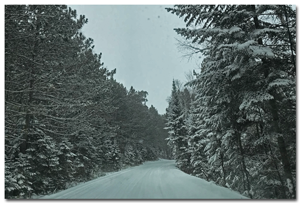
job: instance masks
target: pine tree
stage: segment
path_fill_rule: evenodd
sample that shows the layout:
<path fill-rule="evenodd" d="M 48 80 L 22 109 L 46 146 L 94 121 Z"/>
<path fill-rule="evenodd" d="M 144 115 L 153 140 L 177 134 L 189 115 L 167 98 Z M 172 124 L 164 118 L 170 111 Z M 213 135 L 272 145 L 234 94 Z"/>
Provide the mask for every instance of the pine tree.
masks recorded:
<path fill-rule="evenodd" d="M 108 79 L 111 73 L 102 67 L 101 54 L 94 54 L 92 50 L 92 39 L 87 39 L 78 31 L 87 21 L 84 16 L 77 17 L 76 12 L 66 6 L 28 5 L 24 6 L 14 5 L 7 5 L 5 9 L 5 31 L 6 55 L 5 76 L 6 90 L 5 101 L 6 115 L 5 124 L 6 160 L 8 173 L 13 179 L 18 180 L 17 176 L 24 179 L 15 182 L 14 187 L 7 187 L 6 194 L 8 198 L 15 197 L 29 198 L 33 193 L 46 193 L 66 187 L 67 182 L 78 180 L 90 178 L 93 172 L 99 168 L 102 161 L 100 154 L 101 138 L 98 132 L 109 131 L 113 133 L 105 118 L 113 109 L 110 104 L 109 89 L 111 85 Z M 83 170 L 84 163 L 88 170 Z M 81 137 L 80 142 L 74 138 Z"/>
<path fill-rule="evenodd" d="M 295 111 L 283 105 L 284 101 L 289 101 L 293 107 L 293 96 L 287 92 L 294 92 L 295 84 L 294 78 L 295 36 L 294 27 L 295 17 L 295 11 L 292 7 L 284 5 L 280 6 L 228 5 L 179 5 L 167 10 L 181 17 L 185 16 L 184 20 L 188 27 L 194 23 L 196 28 L 175 29 L 177 33 L 194 43 L 204 46 L 201 50 L 205 57 L 202 63 L 201 73 L 194 83 L 199 86 L 202 100 L 200 105 L 209 105 L 206 119 L 213 125 L 205 125 L 213 134 L 222 143 L 214 145 L 223 148 L 225 159 L 224 166 L 230 168 L 235 164 L 240 164 L 241 174 L 234 175 L 230 174 L 225 180 L 230 181 L 229 185 L 251 197 L 260 198 L 271 198 L 275 196 L 279 198 L 286 198 L 285 193 L 279 191 L 287 191 L 287 198 L 295 198 L 295 187 L 290 160 L 287 156 L 288 152 L 284 137 L 295 140 L 295 133 L 283 133 L 282 129 L 286 128 L 293 131 L 293 119 L 289 119 L 292 123 L 287 124 L 279 118 L 281 113 L 289 111 L 295 116 Z M 269 160 L 272 164 L 266 167 L 277 172 L 267 178 L 264 174 L 260 174 L 255 171 L 259 162 L 255 161 L 258 146 L 263 147 L 264 153 L 271 155 Z M 275 188 L 273 193 L 267 193 L 253 194 L 257 186 L 263 184 Z M 282 165 L 280 166 L 273 161 L 276 157 L 281 159 Z M 259 138 L 253 133 L 254 125 L 258 128 Z M 242 188 L 238 187 L 237 177 L 243 180 Z M 264 181 L 256 185 L 256 178 Z M 220 126 L 215 118 L 221 118 Z M 282 172 L 285 177 L 285 184 L 282 180 Z M 257 149 L 249 149 L 252 144 Z M 223 122 L 226 118 L 230 122 Z M 294 149 L 289 148 L 292 154 Z M 268 178 L 274 178 L 273 182 Z M 211 132 L 207 131 L 207 136 Z M 275 135 L 276 139 L 271 139 Z M 215 157 L 211 153 L 210 157 Z"/>
<path fill-rule="evenodd" d="M 182 111 L 182 107 L 180 103 L 179 94 L 179 92 L 176 87 L 175 82 L 173 79 L 172 88 L 172 94 L 169 103 L 169 105 L 166 111 L 166 115 L 167 119 L 166 128 L 164 128 L 168 130 L 169 136 L 167 139 L 168 141 L 168 145 L 172 148 L 173 152 L 173 156 L 175 157 L 180 168 L 184 168 L 181 163 L 184 159 L 184 153 L 186 146 L 185 140 L 186 134 L 185 126 L 184 121 L 184 116 Z"/>

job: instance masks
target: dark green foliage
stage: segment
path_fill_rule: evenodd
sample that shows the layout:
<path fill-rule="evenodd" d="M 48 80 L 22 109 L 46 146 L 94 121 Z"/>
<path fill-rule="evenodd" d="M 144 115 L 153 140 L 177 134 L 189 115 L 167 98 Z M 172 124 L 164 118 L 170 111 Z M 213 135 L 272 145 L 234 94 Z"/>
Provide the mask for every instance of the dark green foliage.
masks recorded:
<path fill-rule="evenodd" d="M 184 168 L 182 161 L 185 162 L 190 158 L 186 155 L 185 149 L 187 146 L 185 141 L 186 139 L 186 130 L 184 120 L 184 103 L 180 101 L 180 92 L 177 88 L 175 84 L 175 81 L 173 79 L 172 88 L 172 92 L 171 96 L 169 100 L 169 105 L 167 109 L 166 110 L 166 116 L 167 120 L 166 127 L 165 129 L 168 130 L 169 136 L 167 139 L 168 141 L 168 145 L 171 147 L 172 151 L 172 155 L 177 161 L 177 166 L 180 168 Z"/>
<path fill-rule="evenodd" d="M 186 84 L 196 89 L 196 95 L 186 119 L 187 138 L 186 140 L 189 147 L 184 151 L 190 155 L 190 162 L 185 162 L 186 168 L 192 166 L 191 174 L 213 181 L 221 185 L 234 189 L 251 198 L 295 198 L 295 160 L 295 123 L 296 114 L 295 107 L 295 73 L 296 67 L 295 63 L 296 49 L 295 9 L 291 6 L 283 5 L 180 5 L 166 9 L 170 12 L 184 18 L 187 28 L 176 28 L 176 32 L 184 37 L 188 43 L 195 44 L 204 56 L 201 68 L 201 73 L 196 75 L 196 79 Z"/>
<path fill-rule="evenodd" d="M 6 5 L 5 10 L 5 195 L 7 199 L 29 198 L 33 195 L 42 195 L 51 193 L 64 189 L 77 182 L 86 181 L 101 175 L 106 171 L 115 171 L 124 167 L 167 156 L 165 139 L 167 134 L 162 128 L 165 122 L 162 116 L 158 114 L 154 107 L 148 108 L 146 104 L 147 91 L 137 91 L 132 88 L 128 91 L 120 84 L 113 79 L 116 70 L 108 71 L 101 61 L 101 54 L 93 53 L 93 40 L 84 36 L 79 30 L 88 21 L 83 15 L 77 16 L 76 11 L 64 5 Z"/>

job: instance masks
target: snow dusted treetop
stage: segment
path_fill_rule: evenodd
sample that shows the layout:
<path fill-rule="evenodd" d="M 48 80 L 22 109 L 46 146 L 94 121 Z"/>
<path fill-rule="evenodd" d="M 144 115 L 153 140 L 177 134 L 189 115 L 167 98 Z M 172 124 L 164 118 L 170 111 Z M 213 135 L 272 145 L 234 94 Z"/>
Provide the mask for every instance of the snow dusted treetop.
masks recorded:
<path fill-rule="evenodd" d="M 182 147 L 182 140 L 185 135 L 184 117 L 182 109 L 179 98 L 179 92 L 177 88 L 174 80 L 173 79 L 172 88 L 172 92 L 171 97 L 169 101 L 169 105 L 167 109 L 166 110 L 166 115 L 167 121 L 165 129 L 167 129 L 169 134 L 168 143 L 173 149 L 176 156 L 178 155 L 180 147 Z"/>

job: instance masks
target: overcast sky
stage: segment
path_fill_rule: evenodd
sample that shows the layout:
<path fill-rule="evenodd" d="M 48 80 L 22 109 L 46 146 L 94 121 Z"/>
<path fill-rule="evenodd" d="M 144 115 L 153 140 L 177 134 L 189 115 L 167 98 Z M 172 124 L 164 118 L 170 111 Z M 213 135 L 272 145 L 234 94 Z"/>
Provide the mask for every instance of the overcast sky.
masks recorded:
<path fill-rule="evenodd" d="M 181 57 L 185 54 L 178 50 L 176 39 L 182 39 L 173 29 L 185 26 L 183 19 L 179 19 L 177 16 L 166 11 L 164 7 L 172 7 L 172 5 L 167 6 L 159 5 L 86 5 L 71 5 L 69 6 L 77 11 L 77 15 L 84 14 L 88 19 L 88 24 L 85 25 L 82 30 L 85 36 L 94 39 L 95 51 L 102 54 L 102 61 L 105 67 L 111 70 L 116 68 L 117 72 L 115 76 L 116 80 L 124 85 L 128 89 L 132 86 L 137 90 L 144 90 L 148 92 L 148 100 L 147 104 L 150 108 L 151 104 L 157 109 L 160 114 L 164 114 L 168 104 L 166 100 L 171 93 L 172 82 L 173 78 L 185 82 L 185 73 L 197 68 L 200 63 L 197 57 L 189 61 L 187 58 Z"/>

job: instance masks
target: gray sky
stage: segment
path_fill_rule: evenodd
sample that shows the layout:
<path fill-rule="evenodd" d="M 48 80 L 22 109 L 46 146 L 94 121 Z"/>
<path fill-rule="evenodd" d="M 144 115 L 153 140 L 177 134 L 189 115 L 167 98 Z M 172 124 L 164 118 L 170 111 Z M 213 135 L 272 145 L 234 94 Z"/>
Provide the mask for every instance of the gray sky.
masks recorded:
<path fill-rule="evenodd" d="M 201 63 L 195 59 L 190 61 L 186 58 L 183 58 L 183 53 L 178 51 L 176 39 L 182 38 L 172 29 L 185 26 L 183 19 L 179 19 L 176 15 L 169 13 L 164 8 L 173 6 L 153 5 L 118 5 L 71 5 L 69 6 L 77 11 L 77 15 L 84 14 L 88 19 L 88 24 L 85 25 L 82 30 L 85 36 L 94 39 L 95 53 L 102 53 L 102 61 L 105 67 L 111 70 L 116 68 L 117 72 L 115 76 L 116 80 L 124 85 L 128 89 L 132 86 L 137 90 L 144 90 L 148 92 L 148 100 L 147 104 L 150 108 L 151 104 L 157 109 L 160 114 L 164 114 L 168 104 L 166 100 L 171 93 L 172 82 L 173 78 L 178 79 L 183 82 L 186 81 L 185 74 L 190 70 L 197 69 L 197 64 Z"/>

